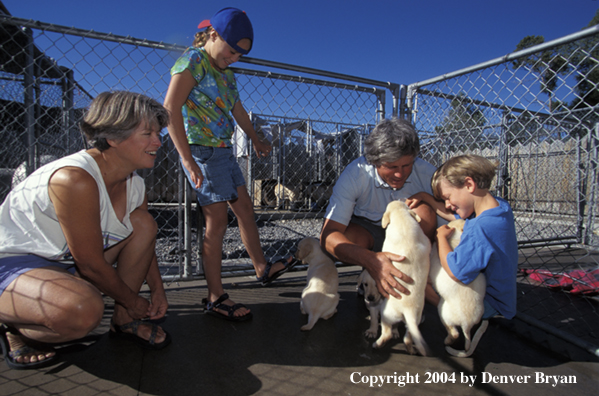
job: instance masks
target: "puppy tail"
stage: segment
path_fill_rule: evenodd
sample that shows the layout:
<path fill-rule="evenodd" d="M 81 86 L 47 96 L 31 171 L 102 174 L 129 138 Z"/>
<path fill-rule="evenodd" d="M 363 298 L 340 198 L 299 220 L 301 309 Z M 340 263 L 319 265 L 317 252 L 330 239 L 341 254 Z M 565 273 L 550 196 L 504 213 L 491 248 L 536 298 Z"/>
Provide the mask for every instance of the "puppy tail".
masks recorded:
<path fill-rule="evenodd" d="M 480 325 L 475 334 L 473 338 L 469 349 L 465 351 L 460 351 L 455 349 L 448 346 L 445 347 L 446 351 L 453 356 L 460 357 L 467 357 L 471 356 L 474 352 L 479 342 L 486 330 L 488 326 L 488 320 L 483 320 Z"/>
<path fill-rule="evenodd" d="M 300 328 L 303 331 L 308 331 L 312 329 L 316 323 L 318 321 L 319 317 L 313 314 L 309 314 L 308 323 Z"/>
<path fill-rule="evenodd" d="M 415 348 L 419 351 L 422 356 L 431 356 L 431 352 L 419 329 L 416 318 L 406 318 L 406 324 L 407 330 L 413 341 Z M 404 343 L 406 340 L 404 337 Z"/>
<path fill-rule="evenodd" d="M 422 356 L 431 356 L 431 351 L 418 328 L 416 326 L 416 331 L 414 332 L 410 332 L 414 341 L 414 345 L 419 352 L 420 352 Z"/>

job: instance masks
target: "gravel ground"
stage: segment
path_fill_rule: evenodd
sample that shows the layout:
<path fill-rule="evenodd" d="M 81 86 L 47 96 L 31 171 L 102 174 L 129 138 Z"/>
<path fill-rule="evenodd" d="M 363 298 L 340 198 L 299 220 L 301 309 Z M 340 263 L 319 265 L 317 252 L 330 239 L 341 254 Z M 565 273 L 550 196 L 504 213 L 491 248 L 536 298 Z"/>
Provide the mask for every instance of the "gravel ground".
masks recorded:
<path fill-rule="evenodd" d="M 322 218 L 307 219 L 306 218 L 292 219 L 257 221 L 258 229 L 263 250 L 267 259 L 287 256 L 294 253 L 298 242 L 305 237 L 313 237 L 318 238 L 323 222 Z M 176 211 L 162 211 L 154 213 L 160 229 L 157 241 L 157 258 L 163 274 L 174 275 L 179 274 L 179 256 L 183 246 L 179 247 L 179 234 L 177 216 Z M 223 272 L 248 269 L 252 269 L 249 257 L 242 242 L 238 226 L 236 221 L 232 216 L 223 243 Z M 197 263 L 198 248 L 197 237 L 197 227 L 194 221 L 192 225 L 191 249 L 193 266 Z"/>

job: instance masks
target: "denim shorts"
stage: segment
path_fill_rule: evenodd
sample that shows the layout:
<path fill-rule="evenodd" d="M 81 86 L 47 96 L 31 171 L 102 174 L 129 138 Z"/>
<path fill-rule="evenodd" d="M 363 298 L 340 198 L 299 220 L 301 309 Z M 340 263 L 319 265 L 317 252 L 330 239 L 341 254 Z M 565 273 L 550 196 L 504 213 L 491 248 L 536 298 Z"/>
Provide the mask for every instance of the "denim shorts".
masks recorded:
<path fill-rule="evenodd" d="M 224 148 L 194 145 L 190 145 L 192 155 L 195 161 L 199 166 L 204 177 L 203 181 L 199 189 L 194 188 L 200 206 L 205 206 L 220 202 L 234 200 L 238 198 L 237 188 L 246 184 L 245 180 L 231 148 Z M 192 184 L 188 170 L 183 167 L 185 173 L 190 183 Z"/>
<path fill-rule="evenodd" d="M 372 249 L 372 251 L 377 252 L 381 252 L 385 237 L 385 230 L 379 225 L 372 221 L 366 218 L 360 216 L 352 215 L 350 222 L 360 226 L 370 233 L 373 238 L 374 242 Z"/>
<path fill-rule="evenodd" d="M 15 256 L 0 258 L 0 296 L 8 286 L 19 276 L 33 269 L 48 267 L 58 267 L 63 269 L 74 275 L 76 270 L 75 264 L 59 262 L 46 259 L 42 257 L 29 254 L 31 255 Z"/>

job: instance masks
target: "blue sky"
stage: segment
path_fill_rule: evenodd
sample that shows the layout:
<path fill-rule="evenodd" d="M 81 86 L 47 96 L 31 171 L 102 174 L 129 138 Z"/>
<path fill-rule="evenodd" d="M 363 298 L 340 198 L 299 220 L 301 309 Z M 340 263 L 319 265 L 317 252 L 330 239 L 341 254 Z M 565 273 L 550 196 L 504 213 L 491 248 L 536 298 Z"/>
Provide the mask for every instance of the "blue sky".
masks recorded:
<path fill-rule="evenodd" d="M 248 56 L 401 84 L 410 84 L 499 57 L 513 51 L 520 39 L 528 35 L 543 35 L 547 41 L 576 32 L 586 26 L 599 8 L 599 0 L 395 0 L 308 0 L 290 2 L 285 0 L 262 0 L 217 2 L 181 0 L 106 0 L 93 2 L 84 0 L 1 0 L 13 16 L 77 28 L 185 45 L 190 44 L 198 23 L 225 6 L 234 6 L 246 11 L 254 26 L 256 43 Z"/>

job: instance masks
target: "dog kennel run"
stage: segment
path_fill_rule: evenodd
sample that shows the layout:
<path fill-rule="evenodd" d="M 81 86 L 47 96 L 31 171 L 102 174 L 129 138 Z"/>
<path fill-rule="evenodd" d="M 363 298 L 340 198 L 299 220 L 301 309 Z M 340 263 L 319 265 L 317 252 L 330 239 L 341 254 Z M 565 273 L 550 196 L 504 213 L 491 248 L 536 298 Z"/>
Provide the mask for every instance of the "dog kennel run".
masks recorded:
<path fill-rule="evenodd" d="M 329 191 L 342 169 L 362 152 L 364 139 L 380 119 L 386 116 L 410 117 L 420 134 L 423 158 L 436 165 L 457 153 L 478 153 L 499 162 L 495 192 L 512 203 L 520 246 L 518 316 L 597 354 L 599 342 L 597 301 L 599 270 L 597 204 L 599 127 L 597 121 L 599 31 L 596 27 L 459 71 L 416 84 L 405 86 L 244 57 L 236 71 L 241 95 L 258 131 L 271 139 L 274 150 L 270 158 L 258 159 L 247 142 L 239 139 L 236 154 L 255 205 L 261 240 L 267 257 L 292 254 L 298 241 L 307 236 L 318 236 Z M 0 15 L 0 74 L 1 80 L 0 185 L 2 197 L 10 190 L 14 173 L 28 174 L 45 161 L 75 152 L 85 146 L 75 125 L 94 96 L 103 91 L 122 89 L 141 92 L 162 102 L 170 79 L 168 71 L 183 48 L 179 46 L 65 27 Z M 151 211 L 159 225 L 157 256 L 166 283 L 202 277 L 198 245 L 202 233 L 201 220 L 180 166 L 176 152 L 166 133 L 155 168 L 139 172 L 146 180 Z M 252 273 L 248 257 L 240 241 L 235 220 L 232 216 L 223 248 L 224 276 Z"/>

